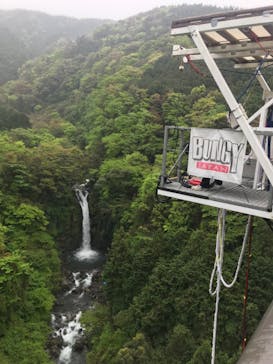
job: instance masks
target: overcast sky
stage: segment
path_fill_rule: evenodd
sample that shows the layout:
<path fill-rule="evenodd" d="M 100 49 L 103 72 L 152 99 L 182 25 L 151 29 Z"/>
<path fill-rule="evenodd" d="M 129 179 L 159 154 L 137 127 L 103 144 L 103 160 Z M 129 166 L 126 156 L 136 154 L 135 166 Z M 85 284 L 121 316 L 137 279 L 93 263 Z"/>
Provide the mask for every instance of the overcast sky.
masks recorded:
<path fill-rule="evenodd" d="M 17 8 L 43 11 L 55 15 L 64 15 L 82 18 L 108 18 L 118 20 L 164 5 L 180 5 L 184 3 L 190 4 L 199 3 L 214 5 L 221 7 L 230 6 L 236 7 L 249 8 L 273 5 L 273 0 L 179 0 L 98 0 L 0 0 L 0 9 L 4 10 Z"/>

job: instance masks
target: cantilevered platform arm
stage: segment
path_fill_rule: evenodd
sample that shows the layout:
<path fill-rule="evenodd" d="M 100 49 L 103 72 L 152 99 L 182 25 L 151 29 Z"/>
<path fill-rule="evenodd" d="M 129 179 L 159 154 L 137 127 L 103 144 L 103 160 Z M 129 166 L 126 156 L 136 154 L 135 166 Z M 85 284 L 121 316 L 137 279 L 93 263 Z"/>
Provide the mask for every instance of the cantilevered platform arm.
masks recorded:
<path fill-rule="evenodd" d="M 194 45 L 187 49 L 180 45 L 175 45 L 173 49 L 173 55 L 182 57 L 182 62 L 192 64 L 195 59 L 204 61 L 230 110 L 230 122 L 231 126 L 241 130 L 245 137 L 251 150 L 244 163 L 255 156 L 255 172 L 252 176 L 252 186 L 246 185 L 229 186 L 226 182 L 235 182 L 230 178 L 226 179 L 221 175 L 217 175 L 216 171 L 219 167 L 213 154 L 203 154 L 198 152 L 194 157 L 196 169 L 188 168 L 187 173 L 191 175 L 223 181 L 223 185 L 219 188 L 215 186 L 210 191 L 205 191 L 206 185 L 201 185 L 201 190 L 192 191 L 181 178 L 181 174 L 177 173 L 176 181 L 166 173 L 166 149 L 168 142 L 165 129 L 165 139 L 161 180 L 158 190 L 159 195 L 198 203 L 266 218 L 273 219 L 272 202 L 273 170 L 270 140 L 272 133 L 267 122 L 269 113 L 273 105 L 273 93 L 261 73 L 261 68 L 265 62 L 273 64 L 273 6 L 260 8 L 234 11 L 182 19 L 172 23 L 171 35 L 189 35 Z M 237 101 L 214 59 L 229 58 L 233 60 L 238 67 L 252 67 L 256 65 L 255 75 L 261 86 L 263 94 L 264 105 L 252 115 L 248 117 L 242 105 Z M 216 143 L 214 135 L 205 140 L 200 131 L 198 143 L 207 143 L 211 140 Z M 251 123 L 259 118 L 259 128 L 252 128 Z M 200 145 L 193 150 L 202 150 L 204 144 Z M 216 172 L 203 172 L 206 168 Z M 195 145 L 194 138 L 189 145 Z M 181 165 L 180 153 L 178 159 Z M 202 163 L 198 160 L 202 158 Z"/>

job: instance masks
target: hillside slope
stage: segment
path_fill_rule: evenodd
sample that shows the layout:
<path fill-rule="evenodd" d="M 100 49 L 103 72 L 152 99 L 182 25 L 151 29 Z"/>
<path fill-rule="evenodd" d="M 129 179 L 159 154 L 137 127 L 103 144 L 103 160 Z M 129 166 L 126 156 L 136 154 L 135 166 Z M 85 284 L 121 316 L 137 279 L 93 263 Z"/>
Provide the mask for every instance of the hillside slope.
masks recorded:
<path fill-rule="evenodd" d="M 82 20 L 61 16 L 52 16 L 41 12 L 22 10 L 12 10 L 6 11 L 0 10 L 0 46 L 1 50 L 0 65 L 0 83 L 17 77 L 17 69 L 27 60 L 42 54 L 50 50 L 56 43 L 59 39 L 75 39 L 83 35 L 92 33 L 97 27 L 109 21 L 98 19 L 86 19 Z"/>

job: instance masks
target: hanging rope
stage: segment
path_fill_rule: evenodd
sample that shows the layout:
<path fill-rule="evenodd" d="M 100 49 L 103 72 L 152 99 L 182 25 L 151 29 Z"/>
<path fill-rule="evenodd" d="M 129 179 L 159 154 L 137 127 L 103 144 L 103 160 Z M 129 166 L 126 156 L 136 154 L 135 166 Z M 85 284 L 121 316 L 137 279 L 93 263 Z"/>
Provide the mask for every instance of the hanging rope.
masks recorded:
<path fill-rule="evenodd" d="M 266 56 L 271 55 L 272 49 L 267 49 L 263 46 L 255 32 L 253 32 L 251 28 L 249 28 L 249 32 L 252 37 L 259 46 L 265 53 L 265 57 L 268 57 Z"/>
<path fill-rule="evenodd" d="M 253 75 L 249 80 L 246 86 L 241 92 L 237 99 L 238 101 L 238 103 L 247 92 L 248 92 L 256 78 L 257 75 L 260 71 L 265 61 L 265 60 L 269 55 L 272 56 L 272 50 L 268 49 L 265 48 L 260 41 L 258 37 L 250 28 L 249 31 L 249 32 L 251 36 L 254 40 L 264 52 L 265 53 L 264 58 L 260 60 L 259 64 L 255 70 L 254 74 Z"/>
<path fill-rule="evenodd" d="M 217 329 L 218 317 L 221 283 L 227 288 L 231 288 L 237 280 L 245 250 L 246 244 L 252 228 L 252 216 L 249 216 L 242 245 L 242 246 L 234 276 L 231 283 L 227 283 L 224 278 L 222 272 L 224 253 L 225 227 L 226 211 L 222 209 L 218 209 L 218 227 L 216 239 L 215 256 L 214 268 L 213 269 L 211 275 L 209 288 L 209 292 L 212 296 L 216 296 L 215 301 L 215 308 L 213 330 L 212 346 L 211 355 L 211 364 L 215 364 L 215 353 L 216 349 Z M 215 290 L 213 290 L 213 284 L 215 277 L 217 274 L 217 281 Z"/>
<path fill-rule="evenodd" d="M 246 333 L 247 325 L 247 303 L 248 299 L 249 279 L 249 275 L 251 260 L 252 237 L 253 229 L 253 217 L 251 217 L 251 223 L 248 241 L 248 246 L 247 265 L 245 275 L 245 288 L 243 306 L 243 310 L 242 331 L 242 352 L 245 349 L 247 341 Z"/>
<path fill-rule="evenodd" d="M 217 329 L 218 317 L 219 305 L 221 285 L 221 274 L 217 269 L 217 283 L 216 288 L 213 292 L 212 288 L 214 277 L 216 272 L 216 268 L 219 261 L 220 271 L 222 266 L 222 257 L 220 245 L 222 245 L 221 242 L 223 242 L 223 234 L 225 222 L 225 210 L 220 210 L 219 208 L 218 215 L 218 228 L 216 240 L 215 255 L 215 262 L 213 270 L 210 281 L 209 291 L 212 296 L 216 295 L 215 302 L 215 311 L 214 315 L 213 334 L 212 342 L 211 359 L 211 364 L 215 363 L 216 342 L 217 336 Z"/>
<path fill-rule="evenodd" d="M 251 87 L 253 83 L 256 79 L 257 74 L 259 73 L 263 65 L 264 61 L 264 59 L 262 59 L 259 63 L 259 64 L 256 68 L 254 74 L 253 72 L 252 76 L 247 83 L 247 84 L 243 90 L 242 90 L 237 99 L 238 102 L 240 102 L 240 101 L 244 95 L 248 92 Z"/>
<path fill-rule="evenodd" d="M 253 217 L 249 216 L 246 228 L 242 246 L 236 269 L 233 279 L 231 282 L 232 283 L 227 283 L 221 274 L 221 281 L 223 285 L 227 288 L 230 288 L 236 283 L 241 266 L 244 254 L 248 239 L 251 230 L 252 222 L 252 218 Z"/>
<path fill-rule="evenodd" d="M 190 66 L 193 70 L 194 72 L 198 74 L 202 77 L 206 76 L 205 75 L 193 62 L 190 56 L 191 55 L 186 55 L 186 57 Z"/>

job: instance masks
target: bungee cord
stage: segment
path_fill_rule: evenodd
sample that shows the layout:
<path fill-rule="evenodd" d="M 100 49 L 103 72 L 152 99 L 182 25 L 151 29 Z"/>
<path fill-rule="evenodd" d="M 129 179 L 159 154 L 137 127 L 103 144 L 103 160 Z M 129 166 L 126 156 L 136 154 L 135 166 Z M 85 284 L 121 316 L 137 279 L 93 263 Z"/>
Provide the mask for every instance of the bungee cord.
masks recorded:
<path fill-rule="evenodd" d="M 245 288 L 243 300 L 243 309 L 242 330 L 242 353 L 246 347 L 247 339 L 246 333 L 247 329 L 247 304 L 248 300 L 249 280 L 249 275 L 251 260 L 252 255 L 251 251 L 252 247 L 252 237 L 253 221 L 253 217 L 251 217 L 251 225 L 250 229 L 251 229 L 249 234 L 248 243 L 247 264 L 245 274 Z"/>
<path fill-rule="evenodd" d="M 244 237 L 240 254 L 238 260 L 236 268 L 232 281 L 229 283 L 227 283 L 223 276 L 224 245 L 225 237 L 225 232 L 226 210 L 222 209 L 218 209 L 218 227 L 216 239 L 215 254 L 215 260 L 213 269 L 211 274 L 209 288 L 209 292 L 211 296 L 215 296 L 215 307 L 213 329 L 212 345 L 211 354 L 211 364 L 215 364 L 215 354 L 216 348 L 217 330 L 218 318 L 220 295 L 221 285 L 229 289 L 233 287 L 237 280 L 239 272 L 241 267 L 244 254 L 245 250 L 249 237 L 252 232 L 252 225 L 253 217 L 249 216 L 245 231 Z M 215 279 L 215 276 L 217 276 L 216 283 L 217 281 L 215 290 L 213 290 L 213 283 Z"/>

